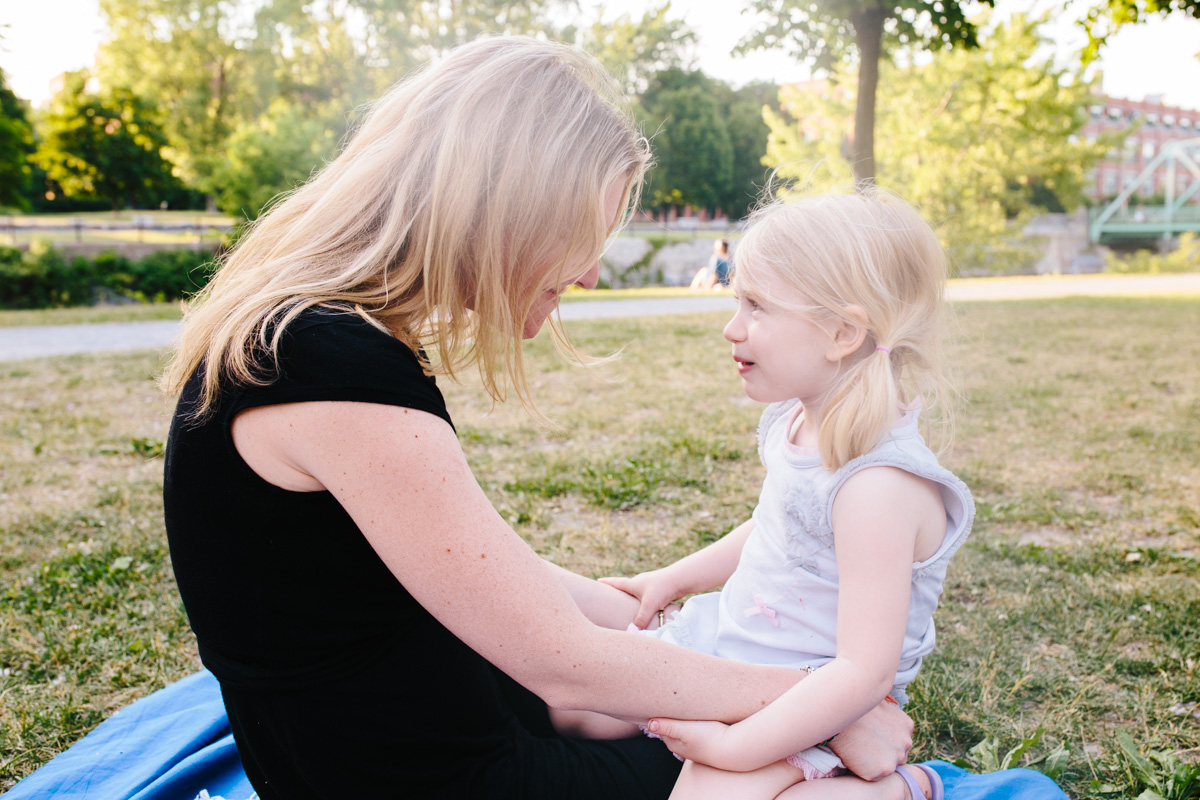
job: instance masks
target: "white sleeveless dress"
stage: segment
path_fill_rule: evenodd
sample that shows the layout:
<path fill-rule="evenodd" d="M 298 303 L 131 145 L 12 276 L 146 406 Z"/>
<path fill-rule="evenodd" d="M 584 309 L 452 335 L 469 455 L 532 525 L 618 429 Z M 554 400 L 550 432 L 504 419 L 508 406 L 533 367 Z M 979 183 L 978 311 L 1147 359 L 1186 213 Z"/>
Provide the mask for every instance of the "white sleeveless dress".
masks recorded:
<path fill-rule="evenodd" d="M 895 466 L 937 484 L 947 515 L 944 539 L 932 558 L 912 564 L 912 582 L 906 631 L 892 694 L 903 705 L 907 696 L 905 687 L 915 677 L 923 657 L 932 651 L 936 637 L 933 619 L 949 559 L 969 535 L 975 506 L 965 484 L 939 464 L 918 431 L 919 406 L 914 404 L 876 449 L 833 472 L 825 470 L 815 449 L 799 448 L 788 441 L 788 431 L 802 409 L 796 400 L 769 405 L 761 417 L 758 431 L 760 456 L 767 472 L 754 517 L 755 527 L 745 545 L 735 572 L 721 590 L 689 598 L 678 614 L 659 630 L 641 632 L 713 655 L 755 664 L 818 668 L 836 656 L 836 641 L 838 577 L 831 517 L 836 492 L 854 473 L 872 466 Z M 812 748 L 797 755 L 821 772 L 841 765 L 829 750 Z"/>

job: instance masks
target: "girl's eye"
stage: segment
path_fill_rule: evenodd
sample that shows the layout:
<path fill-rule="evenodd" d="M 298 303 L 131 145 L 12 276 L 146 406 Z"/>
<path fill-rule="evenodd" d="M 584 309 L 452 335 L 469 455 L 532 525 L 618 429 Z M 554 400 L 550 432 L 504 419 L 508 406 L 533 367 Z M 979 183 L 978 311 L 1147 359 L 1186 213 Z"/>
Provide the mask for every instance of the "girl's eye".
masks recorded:
<path fill-rule="evenodd" d="M 738 293 L 735 291 L 733 294 L 734 300 L 740 304 L 744 303 L 753 310 L 757 310 L 759 306 L 757 302 L 753 297 Z"/>

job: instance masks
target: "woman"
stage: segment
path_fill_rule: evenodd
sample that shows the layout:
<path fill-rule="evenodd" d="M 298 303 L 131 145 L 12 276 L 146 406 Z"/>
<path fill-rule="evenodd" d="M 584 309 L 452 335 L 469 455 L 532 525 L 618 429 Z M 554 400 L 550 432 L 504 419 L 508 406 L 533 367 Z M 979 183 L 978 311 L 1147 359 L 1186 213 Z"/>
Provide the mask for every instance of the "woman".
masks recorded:
<path fill-rule="evenodd" d="M 601 742 L 562 738 L 551 727 L 546 706 L 593 710 L 636 721 L 651 715 L 740 720 L 796 682 L 797 673 L 726 662 L 621 632 L 638 608 L 633 597 L 546 564 L 502 521 L 472 477 L 432 375 L 452 376 L 474 364 L 496 400 L 513 392 L 529 405 L 520 340 L 536 335 L 568 285 L 595 286 L 601 246 L 637 195 L 649 155 L 645 141 L 621 113 L 611 83 L 590 59 L 565 46 L 514 38 L 481 40 L 397 85 L 376 104 L 338 159 L 259 219 L 188 314 L 179 348 L 163 382 L 180 397 L 168 442 L 164 488 L 166 522 L 178 584 L 205 664 L 220 681 L 234 735 L 249 778 L 262 798 L 476 797 L 667 797 L 679 766 L 661 744 L 641 737 Z M 883 709 L 844 736 L 843 757 L 862 774 L 883 776 L 904 759 L 910 727 Z"/>

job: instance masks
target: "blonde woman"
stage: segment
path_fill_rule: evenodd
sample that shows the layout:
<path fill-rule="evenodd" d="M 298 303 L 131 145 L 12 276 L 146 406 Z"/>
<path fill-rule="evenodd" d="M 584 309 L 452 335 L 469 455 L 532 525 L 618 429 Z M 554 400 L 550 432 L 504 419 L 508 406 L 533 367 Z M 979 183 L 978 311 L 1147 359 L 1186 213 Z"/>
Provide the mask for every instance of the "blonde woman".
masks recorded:
<path fill-rule="evenodd" d="M 621 112 L 611 83 L 591 60 L 570 48 L 523 38 L 478 40 L 397 85 L 374 106 L 339 158 L 258 220 L 190 311 L 164 386 L 180 395 L 168 442 L 163 496 L 173 564 L 202 660 L 218 679 L 245 770 L 261 799 L 412 797 L 449 798 L 666 798 L 680 767 L 663 745 L 643 738 L 588 742 L 562 736 L 551 727 L 547 704 L 643 721 L 652 715 L 736 721 L 764 706 L 803 676 L 793 671 L 736 664 L 621 631 L 638 610 L 633 597 L 546 564 L 503 522 L 471 475 L 435 380 L 474 366 L 497 401 L 512 393 L 529 403 L 520 340 L 535 336 L 569 285 L 595 286 L 601 245 L 635 200 L 648 159 L 647 144 Z M 903 758 L 912 728 L 906 718 L 878 708 L 849 735 L 843 753 L 864 774 L 884 775 Z"/>

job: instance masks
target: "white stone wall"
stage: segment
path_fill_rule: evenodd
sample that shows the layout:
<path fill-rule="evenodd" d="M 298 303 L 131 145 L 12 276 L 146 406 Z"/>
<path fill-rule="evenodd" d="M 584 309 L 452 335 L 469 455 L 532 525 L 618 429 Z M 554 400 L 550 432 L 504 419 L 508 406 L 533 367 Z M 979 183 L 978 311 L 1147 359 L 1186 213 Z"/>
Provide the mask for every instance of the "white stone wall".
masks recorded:
<path fill-rule="evenodd" d="M 652 248 L 651 244 L 646 238 L 634 236 L 619 236 L 609 240 L 605 251 L 600 260 L 600 279 L 613 288 L 619 288 L 624 284 L 619 276 L 623 275 L 630 267 L 642 260 Z"/>
<path fill-rule="evenodd" d="M 601 278 L 614 288 L 629 285 L 636 286 L 650 284 L 673 286 L 688 286 L 697 270 L 707 265 L 713 253 L 714 238 L 698 238 L 677 242 L 670 242 L 655 253 L 645 274 L 631 277 L 627 283 L 619 278 L 632 266 L 642 260 L 652 247 L 645 238 L 633 236 L 620 236 L 610 241 L 608 248 L 601 260 Z M 736 240 L 729 240 L 731 255 L 736 249 Z M 662 281 L 655 279 L 661 270 Z"/>
<path fill-rule="evenodd" d="M 652 270 L 656 275 L 658 270 L 662 270 L 664 284 L 670 286 L 688 286 L 697 270 L 707 265 L 712 255 L 714 239 L 698 238 L 688 241 L 671 243 L 661 249 L 655 255 L 651 263 Z"/>

